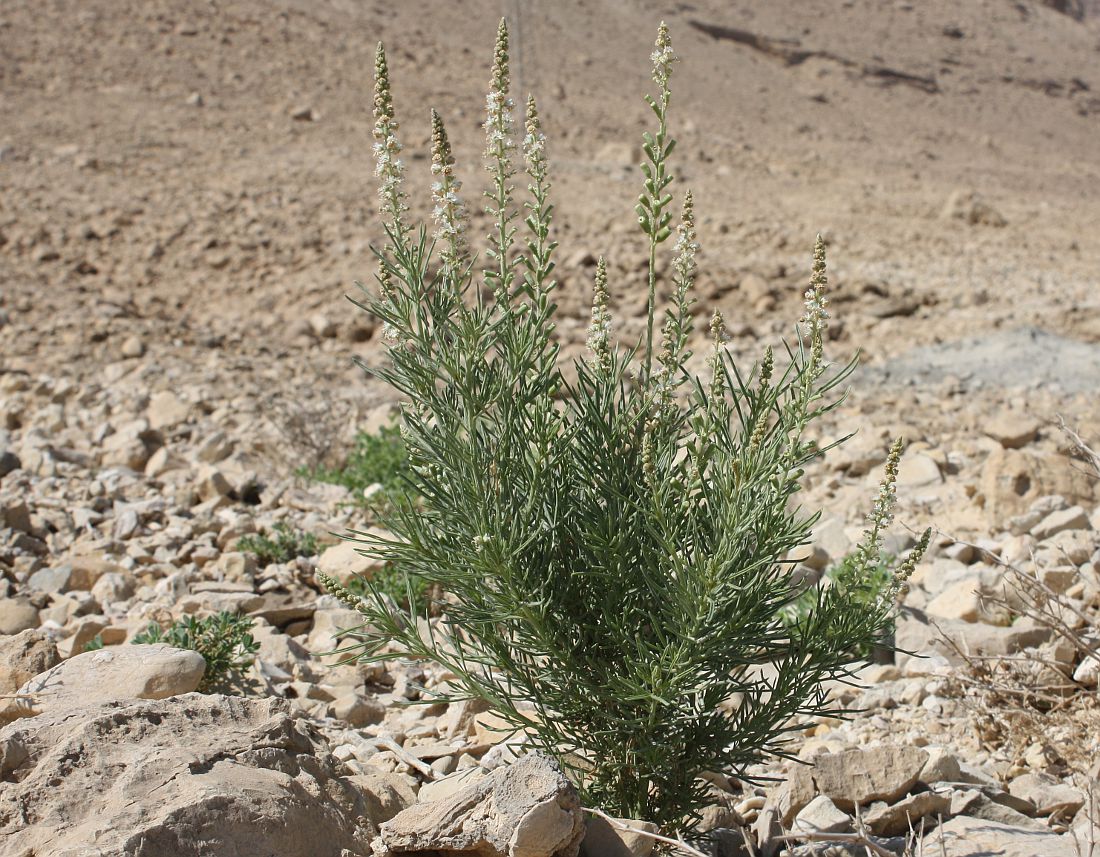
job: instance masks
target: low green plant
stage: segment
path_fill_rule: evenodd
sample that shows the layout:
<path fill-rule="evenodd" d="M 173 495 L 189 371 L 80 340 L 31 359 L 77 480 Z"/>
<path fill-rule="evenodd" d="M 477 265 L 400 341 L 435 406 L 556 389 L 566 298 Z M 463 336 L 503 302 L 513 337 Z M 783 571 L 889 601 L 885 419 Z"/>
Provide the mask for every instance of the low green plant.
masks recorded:
<path fill-rule="evenodd" d="M 674 833 L 692 829 L 706 800 L 705 771 L 740 774 L 769 754 L 784 754 L 785 741 L 812 716 L 838 713 L 821 689 L 824 681 L 852 675 L 854 650 L 880 640 L 894 609 L 895 595 L 927 545 L 927 534 L 877 596 L 857 605 L 846 587 L 828 587 L 794 633 L 781 615 L 794 598 L 788 552 L 806 542 L 818 516 L 797 504 L 804 469 L 833 446 L 811 441 L 808 428 L 836 406 L 855 360 L 836 366 L 824 358 L 827 294 L 824 241 L 817 240 L 803 317 L 790 344 L 747 367 L 734 363 L 720 312 L 712 316 L 707 377 L 689 371 L 697 245 L 693 197 L 687 192 L 675 223 L 668 165 L 675 143 L 667 128 L 674 54 L 663 23 L 653 56 L 655 130 L 645 134 L 642 191 L 634 213 L 648 248 L 648 310 L 645 337 L 625 348 L 615 341 L 610 306 L 614 284 L 604 259 L 597 263 L 587 355 L 564 365 L 555 332 L 553 211 L 546 146 L 534 98 L 527 101 L 521 148 L 529 192 L 521 207 L 514 194 L 517 151 L 509 78 L 507 28 L 500 22 L 485 121 L 490 189 L 484 194 L 493 225 L 481 269 L 467 242 L 467 220 L 449 140 L 438 112 L 432 112 L 434 235 L 410 222 L 384 48 L 376 54 L 375 150 L 386 241 L 378 250 L 377 291 L 365 289 L 359 303 L 383 323 L 389 359 L 368 369 L 404 397 L 401 425 L 416 502 L 399 497 L 383 523 L 393 537 L 355 531 L 363 549 L 414 578 L 436 580 L 447 595 L 432 604 L 437 620 L 395 608 L 379 582 L 365 581 L 362 596 L 319 574 L 326 588 L 364 615 L 356 652 L 364 662 L 398 657 L 433 660 L 454 675 L 443 699 L 479 698 L 566 766 L 586 800 L 616 815 L 653 819 Z M 881 540 L 893 506 L 900 441 L 895 444 L 850 573 L 862 581 L 881 561 Z M 669 305 L 658 321 L 659 248 L 674 236 Z"/>
<path fill-rule="evenodd" d="M 83 651 L 86 652 L 99 650 L 104 648 L 105 644 L 101 634 L 97 633 L 93 638 L 85 643 L 83 647 Z"/>
<path fill-rule="evenodd" d="M 875 611 L 879 602 L 893 592 L 899 559 L 891 554 L 881 554 L 875 561 L 862 568 L 858 552 L 851 552 L 825 570 L 817 585 L 807 587 L 781 610 L 782 619 L 793 632 L 797 634 L 817 608 L 825 590 L 832 588 L 840 588 L 838 594 L 849 601 L 853 610 L 866 610 Z M 883 638 L 878 644 L 885 643 L 895 629 L 892 617 L 883 630 Z M 874 646 L 864 645 L 853 651 L 858 657 L 867 658 L 871 653 Z"/>
<path fill-rule="evenodd" d="M 293 529 L 285 523 L 279 522 L 267 534 L 249 534 L 239 539 L 237 545 L 239 551 L 252 553 L 261 567 L 274 563 L 287 563 L 298 557 L 307 557 L 314 556 L 320 551 L 316 536 L 311 533 Z"/>
<path fill-rule="evenodd" d="M 374 505 L 386 505 L 391 497 L 403 495 L 408 491 L 409 463 L 401 433 L 397 426 L 384 426 L 376 433 L 361 432 L 357 435 L 354 448 L 341 467 L 335 468 L 318 467 L 304 474 L 316 480 L 344 486 L 362 503 L 365 489 L 376 484 L 381 486 L 381 491 L 370 498 Z"/>
<path fill-rule="evenodd" d="M 204 618 L 185 616 L 166 628 L 153 621 L 130 641 L 135 644 L 150 644 L 163 643 L 174 647 L 198 652 L 205 659 L 206 667 L 198 691 L 206 693 L 232 689 L 252 665 L 259 648 L 251 633 L 253 618 L 224 611 Z"/>

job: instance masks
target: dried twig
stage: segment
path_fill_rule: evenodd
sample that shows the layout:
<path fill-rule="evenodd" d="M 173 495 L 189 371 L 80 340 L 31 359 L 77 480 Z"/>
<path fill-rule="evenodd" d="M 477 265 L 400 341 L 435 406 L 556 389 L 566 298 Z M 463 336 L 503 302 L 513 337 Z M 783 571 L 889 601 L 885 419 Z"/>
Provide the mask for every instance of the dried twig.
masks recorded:
<path fill-rule="evenodd" d="M 1078 457 L 1082 459 L 1088 468 L 1087 475 L 1100 480 L 1100 454 L 1093 450 L 1076 431 L 1070 428 L 1063 417 L 1059 415 L 1058 420 L 1059 428 L 1069 439 Z"/>
<path fill-rule="evenodd" d="M 422 760 L 417 758 L 409 753 L 395 741 L 391 738 L 384 736 L 368 739 L 368 742 L 379 748 L 384 748 L 390 751 L 402 761 L 419 772 L 429 780 L 434 780 L 437 776 L 437 772 Z"/>

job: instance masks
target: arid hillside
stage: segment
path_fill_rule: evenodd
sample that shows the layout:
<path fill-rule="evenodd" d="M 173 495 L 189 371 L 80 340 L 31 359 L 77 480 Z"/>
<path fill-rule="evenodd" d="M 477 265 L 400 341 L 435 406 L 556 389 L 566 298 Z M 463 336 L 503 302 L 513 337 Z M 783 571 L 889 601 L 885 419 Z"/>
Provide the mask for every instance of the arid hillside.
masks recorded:
<path fill-rule="evenodd" d="M 673 113 L 681 178 L 695 189 L 703 222 L 705 283 L 718 297 L 753 273 L 749 305 L 771 310 L 755 291 L 797 294 L 815 231 L 827 233 L 839 288 L 869 294 L 849 308 L 849 326 L 889 349 L 1016 321 L 1098 338 L 1095 278 L 1100 266 L 1100 29 L 1032 2 L 707 2 L 675 7 L 646 2 L 392 4 L 340 2 L 13 2 L 0 16 L 0 91 L 6 120 L 0 136 L 0 260 L 10 336 L 4 359 L 42 367 L 70 359 L 70 343 L 95 366 L 110 358 L 109 346 L 133 326 L 156 348 L 210 334 L 287 345 L 308 334 L 302 319 L 319 312 L 355 340 L 368 333 L 339 295 L 370 272 L 369 242 L 376 239 L 369 108 L 374 43 L 386 40 L 413 181 L 427 187 L 428 107 L 436 106 L 448 122 L 468 189 L 476 196 L 480 181 L 481 111 L 493 31 L 501 13 L 513 17 L 516 88 L 540 99 L 557 177 L 566 308 L 584 315 L 583 260 L 603 252 L 623 273 L 618 293 L 630 306 L 638 276 L 631 216 L 652 34 L 656 21 L 667 17 L 679 56 Z M 922 308 L 903 321 L 877 322 L 880 301 L 915 300 Z M 985 223 L 939 217 L 955 192 L 982 198 L 960 202 L 959 213 Z"/>

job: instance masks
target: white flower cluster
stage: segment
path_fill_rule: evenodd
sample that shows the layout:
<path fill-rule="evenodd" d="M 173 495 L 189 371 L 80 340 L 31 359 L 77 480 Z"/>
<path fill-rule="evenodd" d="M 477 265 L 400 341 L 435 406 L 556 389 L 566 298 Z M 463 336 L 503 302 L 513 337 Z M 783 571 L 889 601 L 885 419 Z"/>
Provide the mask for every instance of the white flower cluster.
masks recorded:
<path fill-rule="evenodd" d="M 513 117 L 514 101 L 504 93 L 495 90 L 489 92 L 486 97 L 487 111 L 487 118 L 484 124 L 487 139 L 486 156 L 490 162 L 486 168 L 494 174 L 503 169 L 506 177 L 513 174 L 514 170 L 502 166 L 510 162 L 511 153 L 516 149 L 513 137 L 514 123 Z"/>
<path fill-rule="evenodd" d="M 819 235 L 815 244 L 812 272 L 809 287 L 804 295 L 805 313 L 801 321 L 810 327 L 812 335 L 819 341 L 829 317 L 827 310 L 829 302 L 825 294 L 827 284 L 825 254 L 825 247 L 823 238 Z"/>
<path fill-rule="evenodd" d="M 531 131 L 530 126 L 523 142 L 523 147 L 525 163 L 529 174 L 534 177 L 538 177 L 546 172 L 547 164 L 545 152 L 546 137 L 539 131 Z"/>
<path fill-rule="evenodd" d="M 394 216 L 408 210 L 402 201 L 395 208 L 395 203 L 402 195 L 400 188 L 404 171 L 403 162 L 397 156 L 402 148 L 388 122 L 378 122 L 375 127 L 375 136 L 380 138 L 373 146 L 376 164 L 375 175 L 381 179 L 379 191 L 384 213 Z"/>
<path fill-rule="evenodd" d="M 402 147 L 396 135 L 399 125 L 395 118 L 383 45 L 379 43 L 376 51 L 374 109 L 375 124 L 373 130 L 375 141 L 373 148 L 376 163 L 375 174 L 380 180 L 381 213 L 390 216 L 398 233 L 403 232 L 403 214 L 408 211 L 402 186 L 404 166 L 399 156 Z"/>
<path fill-rule="evenodd" d="M 525 129 L 525 136 L 523 142 L 523 152 L 527 173 L 537 182 L 541 182 L 546 179 L 548 171 L 548 163 L 546 153 L 546 138 L 541 129 L 541 125 L 534 96 L 529 94 L 526 106 Z"/>
<path fill-rule="evenodd" d="M 827 323 L 829 316 L 827 309 L 829 302 L 819 288 L 809 288 L 804 295 L 804 303 L 805 311 L 802 322 L 813 327 L 824 327 Z"/>
<path fill-rule="evenodd" d="M 893 481 L 884 481 L 874 502 L 871 511 L 868 516 L 868 522 L 881 528 L 888 526 L 894 520 L 893 511 L 896 501 L 896 489 Z"/>
<path fill-rule="evenodd" d="M 671 76 L 672 65 L 678 59 L 672 49 L 668 26 L 663 21 L 659 26 L 658 35 L 655 45 L 655 50 L 650 54 L 653 67 L 652 78 L 662 90 L 666 90 Z"/>
<path fill-rule="evenodd" d="M 677 239 L 674 247 L 675 255 L 674 267 L 676 271 L 682 288 L 689 287 L 697 271 L 696 255 L 699 249 L 694 219 L 693 196 L 689 190 L 685 197 L 680 222 L 677 227 Z"/>
<path fill-rule="evenodd" d="M 468 219 L 465 205 L 458 192 L 462 187 L 454 171 L 454 160 L 441 117 L 433 109 L 432 114 L 432 174 L 438 178 L 432 185 L 432 194 L 434 205 L 433 218 L 437 226 L 435 237 L 447 244 L 443 254 L 444 264 L 452 270 L 461 265 L 467 254 L 466 234 Z"/>
<path fill-rule="evenodd" d="M 591 320 L 588 330 L 587 346 L 593 356 L 595 365 L 602 371 L 608 371 L 611 366 L 611 351 L 610 347 L 611 327 L 611 318 L 608 306 L 607 277 L 605 260 L 601 257 L 597 263 Z"/>

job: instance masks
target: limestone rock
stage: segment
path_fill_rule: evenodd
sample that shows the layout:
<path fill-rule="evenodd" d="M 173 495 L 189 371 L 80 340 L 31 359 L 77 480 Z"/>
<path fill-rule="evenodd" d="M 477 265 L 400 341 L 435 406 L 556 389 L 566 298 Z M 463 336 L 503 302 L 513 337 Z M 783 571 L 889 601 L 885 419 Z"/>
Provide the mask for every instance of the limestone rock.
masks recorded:
<path fill-rule="evenodd" d="M 373 830 L 364 786 L 339 778 L 327 746 L 306 723 L 291 716 L 287 701 L 191 694 L 175 699 L 68 707 L 14 723 L 0 731 L 0 819 L 0 854 L 83 854 L 92 842 L 96 854 L 132 857 L 209 857 L 212 853 L 240 857 L 365 857 Z"/>
<path fill-rule="evenodd" d="M 99 579 L 106 574 L 113 573 L 127 574 L 126 570 L 116 562 L 101 555 L 86 555 L 72 558 L 68 563 L 71 573 L 69 577 L 68 586 L 70 590 L 90 591 Z"/>
<path fill-rule="evenodd" d="M 1039 830 L 1019 828 L 988 820 L 959 816 L 948 821 L 932 833 L 923 843 L 925 853 L 937 854 L 942 846 L 951 857 L 987 857 L 992 854 L 1001 857 L 1064 857 L 1073 853 L 1072 842 L 1056 834 Z"/>
<path fill-rule="evenodd" d="M 975 819 L 981 819 L 1006 825 L 1014 828 L 1032 830 L 1049 830 L 1041 820 L 1034 819 L 1016 809 L 996 801 L 1004 799 L 1007 793 L 997 794 L 995 788 L 989 788 L 997 797 L 992 798 L 977 789 L 968 789 L 961 792 L 953 792 L 950 810 L 952 816 L 963 815 Z"/>
<path fill-rule="evenodd" d="M 461 790 L 489 775 L 487 771 L 480 766 L 459 771 L 443 778 L 426 783 L 422 786 L 417 797 L 420 802 L 428 802 L 438 800 L 452 796 Z"/>
<path fill-rule="evenodd" d="M 359 547 L 356 543 L 349 541 L 343 541 L 326 549 L 319 557 L 317 567 L 320 572 L 335 578 L 345 585 L 354 578 L 358 576 L 369 577 L 371 572 L 378 567 L 378 561 L 361 555 L 357 551 Z"/>
<path fill-rule="evenodd" d="M 981 475 L 981 492 L 984 497 L 987 516 L 993 526 L 1002 526 L 1012 517 L 1024 514 L 1035 501 L 1044 496 L 1059 495 L 1072 504 L 1092 505 L 1095 494 L 1095 485 L 1066 457 L 1023 450 L 998 449 L 990 454 L 983 465 Z"/>
<path fill-rule="evenodd" d="M 1096 655 L 1088 655 L 1082 660 L 1073 673 L 1073 680 L 1085 687 L 1090 688 L 1097 687 L 1100 682 L 1100 656 Z"/>
<path fill-rule="evenodd" d="M 1080 506 L 1074 506 L 1063 510 L 1053 512 L 1047 516 L 1032 529 L 1032 536 L 1041 541 L 1063 532 L 1067 531 L 1087 529 L 1089 525 L 1088 513 Z"/>
<path fill-rule="evenodd" d="M 580 857 L 649 857 L 654 853 L 655 840 L 645 833 L 659 833 L 659 828 L 655 823 L 626 819 L 615 819 L 621 824 L 627 825 L 630 829 L 624 830 L 599 817 L 591 817 L 588 822 L 586 832 L 580 848 Z"/>
<path fill-rule="evenodd" d="M 307 641 L 308 650 L 320 656 L 330 653 L 339 646 L 339 642 L 344 632 L 362 625 L 363 615 L 354 610 L 340 607 L 333 609 L 319 609 L 314 612 L 313 626 Z"/>
<path fill-rule="evenodd" d="M 932 620 L 924 611 L 905 607 L 896 621 L 895 645 L 902 652 L 912 652 L 919 656 L 926 656 L 933 653 L 943 656 L 949 663 L 959 663 L 961 659 L 943 639 L 943 634 L 955 641 L 963 650 L 976 654 L 1000 655 L 1016 653 L 1027 647 L 1036 646 L 1051 638 L 1050 630 L 1029 619 L 1021 619 L 1009 627 L 1000 627 L 978 622 L 970 622 L 941 618 Z M 903 666 L 915 659 L 899 655 L 899 665 Z"/>
<path fill-rule="evenodd" d="M 943 478 L 939 466 L 933 457 L 923 452 L 908 452 L 900 459 L 897 477 L 897 486 L 902 489 L 911 489 L 929 486 L 942 482 Z"/>
<path fill-rule="evenodd" d="M 0 637 L 0 694 L 10 694 L 34 677 L 50 669 L 61 662 L 55 643 L 43 632 L 36 629 L 27 629 L 13 636 Z"/>
<path fill-rule="evenodd" d="M 353 692 L 340 695 L 329 705 L 328 712 L 330 716 L 346 722 L 350 725 L 357 728 L 382 722 L 385 716 L 385 706 L 372 697 L 366 697 Z"/>
<path fill-rule="evenodd" d="M 377 825 L 389 820 L 417 802 L 417 795 L 413 790 L 406 777 L 397 773 L 385 771 L 370 765 L 359 765 L 360 773 L 347 778 L 348 782 L 355 786 L 361 794 L 366 805 L 366 816 L 373 824 Z"/>
<path fill-rule="evenodd" d="M 447 798 L 413 806 L 381 825 L 379 839 L 372 845 L 377 855 L 418 854 L 426 857 L 440 853 L 457 852 L 475 857 L 576 857 L 585 832 L 585 820 L 577 794 L 560 769 L 549 757 L 535 751 Z"/>
<path fill-rule="evenodd" d="M 28 600 L 21 598 L 0 598 L 0 635 L 13 635 L 29 629 L 36 628 L 40 625 L 38 611 Z"/>
<path fill-rule="evenodd" d="M 29 716 L 73 709 L 86 705 L 133 699 L 161 699 L 195 691 L 205 671 L 205 660 L 196 652 L 159 645 L 128 645 L 78 654 L 25 683 L 17 692 Z"/>
<path fill-rule="evenodd" d="M 450 739 L 458 737 L 467 737 L 474 734 L 475 728 L 475 719 L 478 715 L 488 711 L 489 705 L 484 699 L 463 699 L 449 704 L 443 722 L 443 735 Z"/>
<path fill-rule="evenodd" d="M 927 791 L 907 796 L 892 804 L 882 802 L 873 804 L 863 815 L 863 820 L 874 834 L 886 836 L 902 835 L 912 829 L 918 829 L 920 819 L 930 816 L 934 819 L 938 815 L 942 814 L 946 815 L 950 809 L 951 799 L 948 795 Z"/>
<path fill-rule="evenodd" d="M 1043 816 L 1053 815 L 1066 819 L 1071 818 L 1084 804 L 1084 796 L 1079 790 L 1060 781 L 1049 775 L 1037 772 L 1029 772 L 1014 779 L 1008 786 L 1009 793 L 1034 805 L 1036 815 Z"/>
<path fill-rule="evenodd" d="M 216 466 L 207 464 L 200 467 L 195 485 L 198 495 L 202 500 L 207 501 L 228 496 L 232 493 L 233 487 L 227 478 Z"/>
<path fill-rule="evenodd" d="M 181 400 L 173 393 L 169 391 L 162 391 L 151 397 L 148 409 L 148 419 L 150 427 L 154 429 L 172 428 L 186 420 L 190 411 L 190 406 Z"/>
<path fill-rule="evenodd" d="M 794 824 L 795 829 L 804 832 L 821 832 L 834 833 L 851 831 L 852 819 L 847 813 L 842 811 L 825 795 L 818 795 L 797 814 Z"/>
<path fill-rule="evenodd" d="M 928 784 L 940 782 L 962 782 L 961 766 L 958 757 L 943 748 L 937 747 L 925 748 L 929 758 L 921 772 L 919 781 Z"/>
<path fill-rule="evenodd" d="M 983 197 L 973 190 L 957 189 L 950 195 L 941 212 L 941 218 L 947 220 L 960 220 L 970 225 L 985 225 L 997 227 L 1003 227 L 1008 223 L 1003 215 L 987 202 Z"/>
<path fill-rule="evenodd" d="M 882 744 L 877 746 L 845 750 L 837 753 L 823 753 L 814 757 L 812 766 L 795 768 L 792 773 L 792 781 L 797 776 L 811 778 L 814 791 L 830 798 L 840 809 L 848 811 L 873 801 L 894 802 L 907 793 L 917 782 L 921 771 L 928 759 L 928 754 L 920 748 L 897 744 Z M 806 794 L 806 789 L 796 789 L 792 784 L 791 793 Z M 803 808 L 792 803 L 790 810 L 796 813 Z"/>
<path fill-rule="evenodd" d="M 1041 425 L 1039 421 L 1023 413 L 1000 412 L 982 424 L 981 428 L 984 433 L 995 440 L 1007 449 L 1019 449 L 1026 446 L 1036 439 Z"/>
<path fill-rule="evenodd" d="M 960 620 L 969 623 L 978 622 L 982 614 L 982 589 L 980 581 L 976 575 L 969 578 L 958 581 L 950 585 L 928 603 L 926 609 L 928 613 L 938 617 Z"/>

